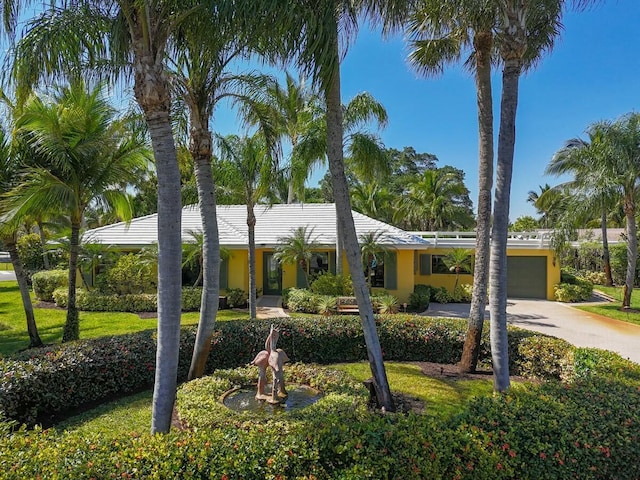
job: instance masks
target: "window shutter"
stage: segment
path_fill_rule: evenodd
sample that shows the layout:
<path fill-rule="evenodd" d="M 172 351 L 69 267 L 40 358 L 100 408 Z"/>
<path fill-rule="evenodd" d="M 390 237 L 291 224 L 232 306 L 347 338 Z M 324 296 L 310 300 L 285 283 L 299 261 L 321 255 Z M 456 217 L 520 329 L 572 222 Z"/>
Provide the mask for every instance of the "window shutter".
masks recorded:
<path fill-rule="evenodd" d="M 296 270 L 296 287 L 299 288 L 307 288 L 306 280 L 304 271 L 300 265 L 301 264 L 297 263 Z"/>
<path fill-rule="evenodd" d="M 219 281 L 219 288 L 222 289 L 227 289 L 228 287 L 228 261 L 224 259 L 222 259 L 220 264 Z"/>
<path fill-rule="evenodd" d="M 387 252 L 385 255 L 384 266 L 385 284 L 385 288 L 389 290 L 397 290 L 397 256 L 396 252 Z"/>
<path fill-rule="evenodd" d="M 431 275 L 432 273 L 432 262 L 431 255 L 429 254 L 420 254 L 420 275 Z"/>
<path fill-rule="evenodd" d="M 336 255 L 335 251 L 330 251 L 329 254 L 329 272 L 335 275 L 336 273 Z"/>

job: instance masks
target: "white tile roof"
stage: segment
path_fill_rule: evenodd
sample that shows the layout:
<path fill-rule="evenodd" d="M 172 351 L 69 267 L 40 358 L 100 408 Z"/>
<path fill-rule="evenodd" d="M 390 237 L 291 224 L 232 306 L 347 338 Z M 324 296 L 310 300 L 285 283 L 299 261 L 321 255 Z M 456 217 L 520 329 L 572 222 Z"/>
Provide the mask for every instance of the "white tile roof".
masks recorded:
<path fill-rule="evenodd" d="M 273 247 L 279 244 L 279 239 L 290 235 L 295 228 L 307 226 L 309 232 L 313 227 L 312 240 L 322 245 L 335 245 L 336 231 L 336 213 L 334 204 L 319 204 L 278 204 L 270 206 L 260 205 L 255 207 L 256 220 L 255 235 L 255 242 L 257 246 Z M 122 222 L 90 230 L 84 233 L 82 239 L 83 243 L 98 243 L 106 245 L 117 245 L 121 247 L 141 247 L 157 242 L 157 214 L 134 219 L 128 224 Z M 220 244 L 229 248 L 246 248 L 248 244 L 247 210 L 245 205 L 218 205 L 217 212 Z M 356 212 L 352 212 L 358 235 L 373 232 L 383 232 L 378 242 L 401 249 L 429 246 L 431 242 L 392 226 Z M 189 231 L 202 231 L 199 207 L 195 205 L 183 207 L 182 214 L 182 237 L 184 244 L 193 240 Z"/>

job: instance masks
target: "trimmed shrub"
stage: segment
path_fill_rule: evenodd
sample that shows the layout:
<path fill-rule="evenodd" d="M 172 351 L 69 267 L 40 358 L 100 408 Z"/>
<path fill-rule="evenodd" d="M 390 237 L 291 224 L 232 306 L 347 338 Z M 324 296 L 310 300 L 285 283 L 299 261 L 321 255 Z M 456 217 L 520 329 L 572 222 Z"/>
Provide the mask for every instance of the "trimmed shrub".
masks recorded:
<path fill-rule="evenodd" d="M 238 288 L 226 289 L 227 305 L 231 308 L 240 308 L 248 306 L 248 294 L 243 290 Z"/>
<path fill-rule="evenodd" d="M 128 254 L 119 257 L 115 264 L 105 273 L 106 283 L 109 291 L 120 295 L 149 293 L 156 289 L 156 279 L 148 263 L 142 259 L 139 255 L 133 254 Z"/>
<path fill-rule="evenodd" d="M 33 290 L 35 295 L 38 300 L 48 302 L 54 301 L 53 292 L 60 287 L 66 287 L 68 284 L 68 278 L 69 272 L 66 270 L 52 270 L 44 271 L 44 270 L 33 274 L 32 279 Z"/>
<path fill-rule="evenodd" d="M 294 312 L 313 313 L 318 313 L 318 307 L 323 297 L 312 292 L 306 289 L 291 288 L 288 292 L 287 305 L 288 309 Z"/>
<path fill-rule="evenodd" d="M 518 363 L 517 372 L 520 375 L 532 378 L 566 380 L 573 376 L 573 355 L 574 347 L 566 341 L 557 338 L 541 336 L 531 336 L 522 340 L 517 347 L 517 352 L 520 359 Z"/>
<path fill-rule="evenodd" d="M 592 296 L 593 290 L 593 284 L 586 280 L 576 277 L 575 278 L 575 283 L 563 283 L 554 285 L 555 297 L 557 301 L 564 302 L 573 302 L 586 301 Z"/>
<path fill-rule="evenodd" d="M 445 287 L 431 287 L 431 296 L 430 301 L 434 302 L 446 304 L 452 301 L 452 297 Z"/>
<path fill-rule="evenodd" d="M 350 276 L 337 275 L 329 272 L 325 272 L 319 276 L 310 284 L 310 290 L 314 293 L 319 295 L 338 296 L 353 295 L 353 285 Z"/>
<path fill-rule="evenodd" d="M 472 296 L 473 286 L 470 284 L 461 284 L 456 286 L 452 295 L 451 294 L 451 298 L 453 302 L 462 303 L 467 303 L 471 302 Z"/>
<path fill-rule="evenodd" d="M 41 241 L 40 236 L 34 232 L 30 234 L 22 235 L 17 241 L 16 245 L 20 259 L 24 267 L 30 275 L 36 272 L 44 269 L 44 252 Z"/>
<path fill-rule="evenodd" d="M 416 284 L 418 285 L 414 285 L 414 291 L 410 294 L 409 299 L 409 307 L 411 311 L 422 312 L 428 309 L 430 302 L 431 294 L 431 290 L 429 286 L 421 284 Z"/>
<path fill-rule="evenodd" d="M 128 294 L 124 295 L 106 294 L 93 290 L 88 291 L 83 289 L 76 290 L 76 304 L 78 309 L 85 311 L 126 312 L 138 313 L 139 312 L 155 312 L 157 309 L 157 294 Z M 199 311 L 201 304 L 202 288 L 198 287 L 184 287 L 182 290 L 182 311 Z M 62 308 L 66 308 L 68 300 L 68 292 L 66 288 L 58 288 L 53 293 L 53 298 L 57 306 Z"/>
<path fill-rule="evenodd" d="M 595 285 L 605 285 L 607 280 L 605 272 L 597 271 L 586 271 L 582 273 L 583 278 L 589 282 Z"/>
<path fill-rule="evenodd" d="M 378 295 L 372 298 L 372 300 L 374 303 L 374 309 L 383 314 L 392 314 L 398 312 L 399 306 L 398 299 L 394 296 L 390 294 L 384 294 L 382 295 Z"/>

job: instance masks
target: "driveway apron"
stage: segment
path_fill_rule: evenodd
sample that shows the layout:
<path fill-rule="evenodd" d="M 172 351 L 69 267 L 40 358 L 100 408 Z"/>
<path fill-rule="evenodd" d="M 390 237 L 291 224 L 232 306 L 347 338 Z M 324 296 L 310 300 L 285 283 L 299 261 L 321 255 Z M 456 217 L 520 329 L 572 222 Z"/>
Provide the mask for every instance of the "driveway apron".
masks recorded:
<path fill-rule="evenodd" d="M 511 325 L 545 334 L 563 339 L 579 347 L 593 347 L 613 351 L 635 362 L 640 364 L 640 326 L 590 313 L 579 310 L 568 304 L 544 300 L 522 299 L 509 299 L 507 306 L 507 321 Z M 423 315 L 438 317 L 468 318 L 469 304 L 441 304 L 433 303 Z M 485 318 L 489 319 L 489 310 L 487 309 Z"/>

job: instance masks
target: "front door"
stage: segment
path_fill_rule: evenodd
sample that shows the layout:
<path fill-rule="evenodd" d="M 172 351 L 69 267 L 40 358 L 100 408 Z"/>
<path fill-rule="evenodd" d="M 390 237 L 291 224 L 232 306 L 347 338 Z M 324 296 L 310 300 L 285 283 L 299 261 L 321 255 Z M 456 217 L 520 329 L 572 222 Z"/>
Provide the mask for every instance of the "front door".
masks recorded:
<path fill-rule="evenodd" d="M 274 257 L 274 252 L 263 252 L 263 294 L 268 295 L 278 295 L 282 293 L 282 270 L 278 262 Z"/>

